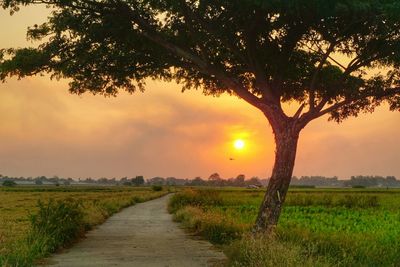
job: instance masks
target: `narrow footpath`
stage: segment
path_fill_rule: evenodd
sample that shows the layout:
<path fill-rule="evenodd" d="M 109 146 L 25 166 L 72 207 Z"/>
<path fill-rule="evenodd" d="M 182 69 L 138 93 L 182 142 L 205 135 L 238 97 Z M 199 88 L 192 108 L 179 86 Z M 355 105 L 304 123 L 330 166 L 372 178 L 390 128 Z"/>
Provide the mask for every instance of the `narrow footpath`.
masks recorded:
<path fill-rule="evenodd" d="M 137 267 L 146 266 L 161 266 L 165 267 L 186 266 L 212 266 L 216 263 L 223 261 L 225 257 L 223 253 L 215 250 L 209 242 L 192 238 L 181 229 L 178 224 L 172 221 L 172 217 L 167 211 L 167 204 L 170 194 L 163 197 L 127 208 L 109 218 L 104 224 L 87 233 L 87 237 L 69 249 L 54 255 L 46 261 L 48 266 L 76 267 L 83 266 L 133 266 Z"/>

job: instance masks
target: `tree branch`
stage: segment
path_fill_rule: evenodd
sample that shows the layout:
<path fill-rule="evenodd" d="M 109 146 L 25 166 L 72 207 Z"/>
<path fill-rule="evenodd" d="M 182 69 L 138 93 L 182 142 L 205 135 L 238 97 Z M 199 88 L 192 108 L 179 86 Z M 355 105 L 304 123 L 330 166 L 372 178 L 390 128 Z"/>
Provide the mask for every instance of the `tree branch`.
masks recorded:
<path fill-rule="evenodd" d="M 215 67 L 209 64 L 202 59 L 198 56 L 187 50 L 169 41 L 165 38 L 158 32 L 152 27 L 150 23 L 134 12 L 130 7 L 123 3 L 119 2 L 122 6 L 124 11 L 128 13 L 133 22 L 137 24 L 142 30 L 141 34 L 145 37 L 169 51 L 171 53 L 179 57 L 181 57 L 191 62 L 196 65 L 199 71 L 203 73 L 211 76 L 215 76 L 218 80 L 224 84 L 239 96 L 247 102 L 256 107 L 263 110 L 264 108 L 260 99 L 254 95 L 244 88 L 241 84 L 237 82 L 232 78 L 228 77 L 224 72 L 219 70 Z"/>
<path fill-rule="evenodd" d="M 388 89 L 384 91 L 381 95 L 368 94 L 360 97 L 348 99 L 345 99 L 341 101 L 336 103 L 329 107 L 317 113 L 316 115 L 313 119 L 320 117 L 326 114 L 336 110 L 340 108 L 353 102 L 355 102 L 369 97 L 373 97 L 382 98 L 395 95 L 400 93 L 400 86 L 396 88 Z"/>
<path fill-rule="evenodd" d="M 300 117 L 301 113 L 304 108 L 305 104 L 304 103 L 302 104 L 301 105 L 297 110 L 293 117 L 294 119 L 298 119 Z"/>
<path fill-rule="evenodd" d="M 305 114 L 310 115 L 308 114 L 313 114 L 320 111 L 326 103 L 327 103 L 328 99 L 322 99 L 320 103 L 316 106 L 315 103 L 315 87 L 318 77 L 318 75 L 321 70 L 323 66 L 327 61 L 329 59 L 333 60 L 336 63 L 344 68 L 341 64 L 335 61 L 330 55 L 334 50 L 335 45 L 336 47 L 337 41 L 333 42 L 331 42 L 326 52 L 323 52 L 321 48 L 317 45 L 318 51 L 310 47 L 306 44 L 303 44 L 307 47 L 312 51 L 316 52 L 317 53 L 321 53 L 322 51 L 322 58 L 319 63 L 312 77 L 309 90 L 309 111 Z"/>
<path fill-rule="evenodd" d="M 309 102 L 310 110 L 314 110 L 315 108 L 315 85 L 317 81 L 319 72 L 320 72 L 323 66 L 326 62 L 330 55 L 333 51 L 336 44 L 335 42 L 332 42 L 329 46 L 327 50 L 323 55 L 321 60 L 318 65 L 313 75 L 310 85 L 310 90 L 309 88 L 310 93 Z"/>

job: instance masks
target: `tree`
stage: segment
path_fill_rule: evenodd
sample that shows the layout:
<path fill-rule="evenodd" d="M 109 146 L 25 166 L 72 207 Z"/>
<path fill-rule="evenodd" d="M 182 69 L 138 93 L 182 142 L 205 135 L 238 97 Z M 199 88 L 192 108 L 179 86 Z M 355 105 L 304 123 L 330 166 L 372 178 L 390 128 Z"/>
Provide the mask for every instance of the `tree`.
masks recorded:
<path fill-rule="evenodd" d="M 145 181 L 143 176 L 136 176 L 134 179 L 133 177 L 131 181 L 132 183 L 132 184 L 136 186 L 140 186 L 144 184 L 145 182 Z"/>
<path fill-rule="evenodd" d="M 17 185 L 15 181 L 10 180 L 6 180 L 1 184 L 5 187 L 13 187 Z"/>
<path fill-rule="evenodd" d="M 223 180 L 218 173 L 214 173 L 210 175 L 208 179 L 208 183 L 209 185 L 218 186 L 223 186 Z"/>
<path fill-rule="evenodd" d="M 262 1 L 258 0 L 238 1 L 205 0 L 197 1 L 176 0 L 172 1 L 134 0 L 93 1 L 81 0 L 70 1 L 60 0 L 3 0 L 2 6 L 16 12 L 21 5 L 46 4 L 54 10 L 47 22 L 28 28 L 28 39 L 43 41 L 39 47 L 1 50 L 0 79 L 4 80 L 10 76 L 23 77 L 40 73 L 51 73 L 53 78 L 70 78 L 70 92 L 80 94 L 87 91 L 105 95 L 116 95 L 120 88 L 130 92 L 145 89 L 145 79 L 174 80 L 182 84 L 184 90 L 201 88 L 206 95 L 234 94 L 258 109 L 265 115 L 272 128 L 276 144 L 275 162 L 268 187 L 257 218 L 255 231 L 272 231 L 277 224 L 293 172 L 299 133 L 310 121 L 329 114 L 329 119 L 338 122 L 362 112 L 373 112 L 375 108 L 383 103 L 388 103 L 391 110 L 400 110 L 400 15 L 400 6 L 397 0 L 312 0 Z M 298 110 L 291 115 L 284 111 L 282 105 L 287 102 L 298 103 Z M 369 70 L 382 66 L 380 74 L 372 75 Z"/>
<path fill-rule="evenodd" d="M 237 186 L 244 186 L 245 184 L 245 175 L 241 174 L 237 176 L 234 181 L 234 185 Z"/>
<path fill-rule="evenodd" d="M 162 177 L 154 177 L 150 179 L 146 182 L 150 185 L 165 185 L 165 179 Z"/>
<path fill-rule="evenodd" d="M 204 180 L 200 177 L 195 177 L 193 180 L 188 183 L 188 185 L 195 186 L 202 186 L 206 185 L 206 181 Z"/>

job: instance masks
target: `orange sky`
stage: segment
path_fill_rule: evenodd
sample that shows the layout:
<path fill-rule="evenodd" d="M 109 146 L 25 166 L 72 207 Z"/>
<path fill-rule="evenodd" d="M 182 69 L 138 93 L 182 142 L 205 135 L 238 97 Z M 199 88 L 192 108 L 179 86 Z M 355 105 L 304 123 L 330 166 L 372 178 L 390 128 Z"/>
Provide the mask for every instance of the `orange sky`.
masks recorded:
<path fill-rule="evenodd" d="M 274 153 L 273 135 L 262 113 L 236 97 L 226 96 L 216 97 L 204 96 L 195 91 L 181 93 L 178 84 L 148 81 L 146 92 L 132 95 L 122 93 L 116 98 L 105 98 L 88 94 L 80 96 L 68 94 L 67 81 L 52 81 L 45 77 L 32 77 L 21 80 L 12 79 L 0 86 L 0 173 L 4 175 L 26 176 L 55 175 L 66 177 L 129 177 L 141 174 L 148 178 L 155 176 L 172 176 L 184 178 L 198 176 L 207 177 L 214 172 L 219 172 L 222 177 L 231 177 L 241 173 L 251 176 L 268 177 L 272 168 Z M 400 143 L 397 138 L 400 127 L 400 113 L 386 112 L 387 108 L 381 108 L 372 115 L 362 115 L 358 118 L 352 118 L 339 125 L 327 121 L 325 117 L 311 123 L 301 134 L 295 170 L 295 175 L 322 175 L 346 178 L 352 175 L 394 175 L 400 178 Z M 26 46 L 25 31 L 27 26 L 44 21 L 47 10 L 36 7 L 23 10 L 11 17 L 4 11 L 0 10 L 0 48 Z M 237 138 L 245 139 L 246 145 L 244 150 L 238 151 L 233 148 L 233 141 Z"/>

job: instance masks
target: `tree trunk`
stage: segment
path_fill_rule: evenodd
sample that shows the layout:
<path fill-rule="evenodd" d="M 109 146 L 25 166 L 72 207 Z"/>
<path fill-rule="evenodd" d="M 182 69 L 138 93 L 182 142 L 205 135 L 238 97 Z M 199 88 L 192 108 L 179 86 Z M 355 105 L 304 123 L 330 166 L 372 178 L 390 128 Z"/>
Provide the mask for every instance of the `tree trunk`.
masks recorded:
<path fill-rule="evenodd" d="M 279 131 L 274 131 L 275 136 L 276 148 L 275 162 L 271 177 L 262 203 L 260 207 L 259 212 L 254 229 L 255 232 L 261 232 L 272 233 L 276 227 L 286 195 L 288 190 L 292 175 L 295 161 L 299 132 L 298 130 L 293 130 L 293 127 L 285 127 Z"/>

